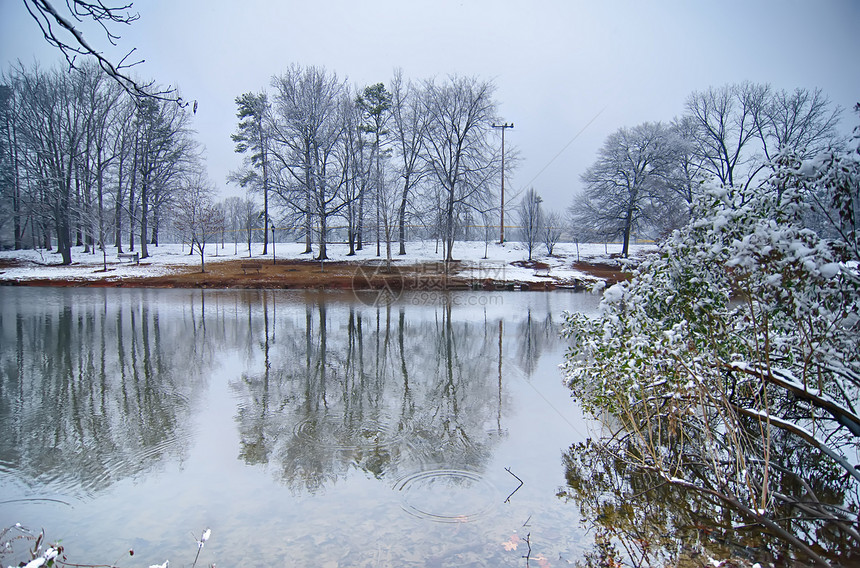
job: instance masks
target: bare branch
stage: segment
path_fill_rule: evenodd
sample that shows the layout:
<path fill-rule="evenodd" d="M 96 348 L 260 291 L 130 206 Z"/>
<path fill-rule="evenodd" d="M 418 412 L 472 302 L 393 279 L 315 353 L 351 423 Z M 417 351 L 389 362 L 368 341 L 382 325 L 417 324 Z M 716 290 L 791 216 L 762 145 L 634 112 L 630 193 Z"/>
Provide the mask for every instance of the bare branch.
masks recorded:
<path fill-rule="evenodd" d="M 94 58 L 102 69 L 130 95 L 137 99 L 150 98 L 174 102 L 183 107 L 187 105 L 173 88 L 153 90 L 154 81 L 142 83 L 128 75 L 125 71 L 145 61 L 142 59 L 127 64 L 127 60 L 136 49 L 132 49 L 115 65 L 105 55 L 90 44 L 72 20 L 64 16 L 47 0 L 24 0 L 25 7 L 39 27 L 46 41 L 62 53 L 71 69 L 79 69 L 76 58 L 80 55 Z M 109 24 L 130 24 L 139 19 L 139 14 L 130 12 L 132 3 L 116 6 L 107 6 L 101 2 L 94 3 L 83 0 L 67 0 L 66 4 L 74 20 L 81 22 L 90 20 L 101 26 L 109 42 L 115 46 L 121 37 L 110 30 Z M 71 35 L 72 40 L 62 37 L 63 31 Z"/>

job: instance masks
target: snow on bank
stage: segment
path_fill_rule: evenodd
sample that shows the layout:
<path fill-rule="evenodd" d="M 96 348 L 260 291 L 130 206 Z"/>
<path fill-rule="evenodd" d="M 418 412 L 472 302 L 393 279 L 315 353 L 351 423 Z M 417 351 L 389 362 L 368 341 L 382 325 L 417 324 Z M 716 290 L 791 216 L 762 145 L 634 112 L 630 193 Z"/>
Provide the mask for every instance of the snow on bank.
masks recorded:
<path fill-rule="evenodd" d="M 130 278 L 163 276 L 200 266 L 200 254 L 190 254 L 187 246 L 169 244 L 149 247 L 150 257 L 141 260 L 139 265 L 117 258 L 115 247 L 109 247 L 105 258 L 100 250 L 95 253 L 83 253 L 83 247 L 74 247 L 72 253 L 73 265 L 62 267 L 60 256 L 53 252 L 41 250 L 0 251 L 0 259 L 21 261 L 27 265 L 0 270 L 0 281 L 57 280 L 89 281 L 100 280 L 114 281 Z M 546 251 L 542 246 L 533 255 L 533 259 L 549 267 L 538 269 L 528 268 L 512 264 L 529 259 L 527 249 L 522 243 L 511 242 L 501 245 L 494 243 L 487 246 L 480 242 L 457 242 L 454 247 L 454 258 L 461 261 L 459 275 L 472 280 L 488 279 L 521 282 L 595 282 L 596 278 L 571 267 L 578 260 L 616 265 L 621 249 L 620 245 L 558 243 L 551 258 L 541 253 Z M 407 243 L 407 255 L 397 256 L 395 243 L 392 257 L 394 265 L 441 262 L 441 250 L 433 241 Z M 376 243 L 371 243 L 352 257 L 346 256 L 348 250 L 345 245 L 337 244 L 328 246 L 329 260 L 361 263 L 385 261 L 385 245 L 382 243 L 381 256 L 376 256 Z M 224 246 L 212 244 L 206 246 L 205 260 L 206 264 L 239 259 L 249 260 L 248 248 L 239 244 L 238 251 L 232 242 Z M 304 243 L 275 243 L 274 253 L 277 260 L 312 260 L 312 255 L 302 254 Z M 265 257 L 260 254 L 263 244 L 253 243 L 251 261 L 272 260 L 272 245 Z M 639 257 L 655 250 L 654 245 L 630 245 L 631 256 Z"/>

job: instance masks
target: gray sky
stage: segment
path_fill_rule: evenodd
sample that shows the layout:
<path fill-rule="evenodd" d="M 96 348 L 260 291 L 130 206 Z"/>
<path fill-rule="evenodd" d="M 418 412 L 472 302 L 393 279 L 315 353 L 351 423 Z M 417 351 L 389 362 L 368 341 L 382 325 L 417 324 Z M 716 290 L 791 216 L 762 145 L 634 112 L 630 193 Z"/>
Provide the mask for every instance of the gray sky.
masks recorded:
<path fill-rule="evenodd" d="M 268 2 L 257 0 L 139 0 L 134 4 L 141 20 L 121 29 L 119 56 L 135 46 L 144 63 L 135 68 L 139 77 L 178 87 L 185 98 L 200 101 L 193 123 L 206 152 L 210 176 L 225 192 L 239 192 L 226 186 L 227 173 L 241 164 L 229 137 L 236 125 L 234 97 L 268 87 L 270 79 L 293 63 L 324 66 L 358 87 L 382 81 L 387 84 L 395 68 L 402 68 L 405 76 L 415 80 L 452 74 L 474 75 L 495 81 L 502 120 L 516 124 L 505 136 L 520 152 L 519 168 L 506 184 L 508 196 L 532 185 L 551 208 L 565 209 L 581 186 L 578 176 L 592 163 L 605 137 L 620 127 L 648 121 L 668 121 L 684 112 L 684 101 L 692 91 L 747 79 L 787 89 L 820 87 L 833 102 L 845 108 L 842 127 L 847 133 L 859 120 L 851 110 L 860 97 L 860 2 L 849 0 L 608 1 L 403 0 Z M 0 59 L 7 70 L 10 62 L 62 64 L 60 53 L 48 46 L 20 0 L 0 0 Z M 98 30 L 86 29 L 90 41 L 108 53 L 109 45 Z"/>

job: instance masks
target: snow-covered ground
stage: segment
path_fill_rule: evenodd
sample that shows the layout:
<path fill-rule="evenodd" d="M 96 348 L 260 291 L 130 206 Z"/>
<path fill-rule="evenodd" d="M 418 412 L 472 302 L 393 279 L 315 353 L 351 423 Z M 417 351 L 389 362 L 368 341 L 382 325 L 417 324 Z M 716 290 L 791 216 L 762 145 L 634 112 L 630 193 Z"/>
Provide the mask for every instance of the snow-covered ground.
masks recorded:
<path fill-rule="evenodd" d="M 149 257 L 141 260 L 139 265 L 117 258 L 115 247 L 109 247 L 106 257 L 98 250 L 95 254 L 83 252 L 83 247 L 74 247 L 72 253 L 73 265 L 62 266 L 59 254 L 42 250 L 0 251 L 0 259 L 14 259 L 27 262 L 26 266 L 0 270 L 0 282 L 49 279 L 82 281 L 105 279 L 110 280 L 165 275 L 200 265 L 200 254 L 190 255 L 188 246 L 169 244 L 149 247 Z M 517 266 L 511 263 L 527 260 L 528 252 L 523 243 L 509 242 L 504 245 L 493 243 L 486 247 L 483 242 L 456 242 L 454 248 L 454 258 L 462 261 L 460 275 L 466 278 L 476 280 L 487 278 L 498 280 L 525 282 L 572 281 L 576 279 L 585 282 L 597 280 L 593 277 L 571 267 L 576 260 L 617 264 L 621 248 L 620 244 L 586 244 L 560 243 L 556 246 L 552 257 L 547 256 L 542 245 L 533 254 L 533 260 L 549 265 L 549 270 L 538 270 Z M 394 265 L 441 261 L 441 246 L 437 252 L 435 241 L 407 243 L 407 255 L 397 256 L 394 243 L 392 257 Z M 383 242 L 381 257 L 376 257 L 376 243 L 371 243 L 352 257 L 347 257 L 348 247 L 340 244 L 328 245 L 329 261 L 366 262 L 385 261 L 385 246 Z M 206 264 L 249 258 L 247 245 L 228 243 L 222 248 L 220 244 L 208 244 L 205 251 Z M 312 259 L 312 255 L 302 254 L 304 243 L 276 243 L 274 248 L 277 259 Z M 637 245 L 631 245 L 631 257 L 640 257 L 655 249 L 654 245 Z M 272 259 L 271 243 L 267 256 L 260 255 L 262 243 L 253 243 L 253 260 Z M 107 272 L 103 269 L 106 260 Z"/>

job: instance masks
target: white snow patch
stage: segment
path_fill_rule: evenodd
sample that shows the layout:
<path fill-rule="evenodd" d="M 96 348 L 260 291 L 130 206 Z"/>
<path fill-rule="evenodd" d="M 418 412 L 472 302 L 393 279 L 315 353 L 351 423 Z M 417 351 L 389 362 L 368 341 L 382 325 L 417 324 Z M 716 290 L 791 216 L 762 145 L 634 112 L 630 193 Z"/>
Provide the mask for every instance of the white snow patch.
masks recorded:
<path fill-rule="evenodd" d="M 828 263 L 823 265 L 819 269 L 821 274 L 823 278 L 827 279 L 831 279 L 837 275 L 840 271 L 840 263 Z"/>

